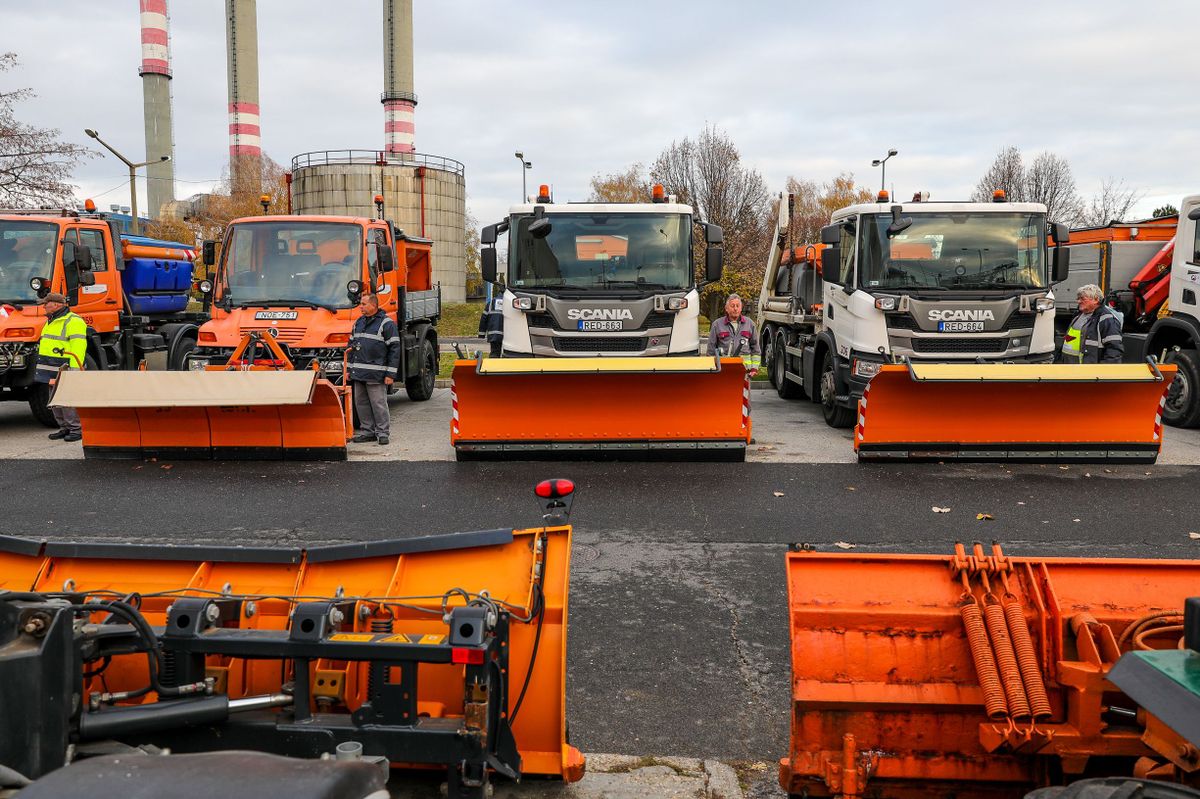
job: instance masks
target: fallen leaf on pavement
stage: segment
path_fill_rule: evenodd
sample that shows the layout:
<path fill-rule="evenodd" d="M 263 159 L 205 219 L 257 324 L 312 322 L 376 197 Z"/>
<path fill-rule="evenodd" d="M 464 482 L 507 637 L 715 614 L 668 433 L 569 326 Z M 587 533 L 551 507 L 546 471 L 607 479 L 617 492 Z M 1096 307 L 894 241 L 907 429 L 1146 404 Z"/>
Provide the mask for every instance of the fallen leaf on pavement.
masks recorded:
<path fill-rule="evenodd" d="M 852 486 L 848 486 L 847 488 L 846 486 L 846 490 L 851 491 L 856 491 L 856 487 Z"/>
<path fill-rule="evenodd" d="M 1020 505 L 1025 505 L 1026 503 L 1022 501 L 1018 501 L 1017 504 Z"/>
<path fill-rule="evenodd" d="M 977 513 L 976 518 L 978 520 L 994 520 L 994 515 L 987 513 Z"/>
<path fill-rule="evenodd" d="M 839 548 L 845 550 L 855 548 L 855 544 L 842 541 L 837 541 L 834 545 Z"/>
<path fill-rule="evenodd" d="M 1196 532 L 1189 532 L 1189 538 L 1193 539 L 1194 540 L 1200 540 L 1200 533 Z"/>
<path fill-rule="evenodd" d="M 173 464 L 164 464 L 160 466 L 160 469 L 165 470 L 169 470 L 173 468 Z"/>
<path fill-rule="evenodd" d="M 952 508 L 946 507 L 932 506 L 931 511 L 935 513 L 947 513 L 951 511 Z"/>
<path fill-rule="evenodd" d="M 778 491 L 774 491 L 773 494 L 776 497 L 782 497 L 785 495 L 784 492 Z"/>
<path fill-rule="evenodd" d="M 1081 519 L 1077 518 L 1072 519 L 1073 522 L 1081 522 Z"/>

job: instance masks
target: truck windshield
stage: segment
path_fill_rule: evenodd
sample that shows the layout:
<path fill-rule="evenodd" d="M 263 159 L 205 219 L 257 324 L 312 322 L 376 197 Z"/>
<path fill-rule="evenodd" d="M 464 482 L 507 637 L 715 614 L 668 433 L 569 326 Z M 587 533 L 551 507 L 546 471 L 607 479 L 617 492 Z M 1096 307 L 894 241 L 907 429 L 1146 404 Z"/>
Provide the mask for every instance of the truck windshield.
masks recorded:
<path fill-rule="evenodd" d="M 52 278 L 54 256 L 57 243 L 57 226 L 51 223 L 12 220 L 14 221 L 0 221 L 0 301 L 15 302 L 33 302 L 37 300 L 36 293 L 29 285 L 32 277 Z"/>
<path fill-rule="evenodd" d="M 338 223 L 289 222 L 248 222 L 235 225 L 224 252 L 224 293 L 233 305 L 285 305 L 289 302 L 314 305 L 332 309 L 352 307 L 346 288 L 347 281 L 362 279 L 362 230 L 358 225 Z"/>
<path fill-rule="evenodd" d="M 527 288 L 551 287 L 584 289 L 607 288 L 634 290 L 678 290 L 690 288 L 693 282 L 691 260 L 691 217 L 683 214 L 625 213 L 556 213 L 545 216 L 552 226 L 551 234 L 538 240 L 527 231 L 534 218 L 525 215 L 514 219 L 510 251 L 509 286 Z"/>
<path fill-rule="evenodd" d="M 887 230 L 892 221 L 891 215 L 864 215 L 860 240 L 860 285 L 867 289 L 920 289 L 924 288 L 969 290 L 1019 288 L 1041 288 L 1046 286 L 1044 255 L 1044 215 L 1025 213 L 910 213 L 902 215 L 912 219 L 912 225 L 895 236 L 888 236 Z"/>

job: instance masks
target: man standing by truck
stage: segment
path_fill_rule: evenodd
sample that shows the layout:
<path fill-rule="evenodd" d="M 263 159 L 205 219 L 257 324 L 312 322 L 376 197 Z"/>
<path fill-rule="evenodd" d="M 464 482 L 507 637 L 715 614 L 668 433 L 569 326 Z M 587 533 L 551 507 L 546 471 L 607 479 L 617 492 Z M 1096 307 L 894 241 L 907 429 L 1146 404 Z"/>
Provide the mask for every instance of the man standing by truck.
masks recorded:
<path fill-rule="evenodd" d="M 377 295 L 364 293 L 359 302 L 360 317 L 354 324 L 350 341 L 349 370 L 361 431 L 351 439 L 358 444 L 374 441 L 381 445 L 389 444 L 390 422 L 387 400 L 388 389 L 394 382 L 400 364 L 401 343 L 396 323 L 380 310 Z"/>
<path fill-rule="evenodd" d="M 1123 358 L 1122 324 L 1115 311 L 1104 304 L 1104 293 L 1098 285 L 1091 284 L 1080 287 L 1077 293 L 1079 314 L 1073 319 L 1063 341 L 1060 361 L 1067 363 L 1121 363 Z"/>
<path fill-rule="evenodd" d="M 726 314 L 711 323 L 707 350 L 710 355 L 719 354 L 723 357 L 742 357 L 747 369 L 752 377 L 757 374 L 760 364 L 760 345 L 753 321 L 742 315 L 743 305 L 741 298 L 735 293 L 728 297 L 725 307 Z"/>
<path fill-rule="evenodd" d="M 42 302 L 47 318 L 39 340 L 38 357 L 34 378 L 37 383 L 52 384 L 61 369 L 83 369 L 86 356 L 87 336 L 87 324 L 81 317 L 71 312 L 64 295 L 57 293 L 49 293 Z M 51 440 L 78 441 L 82 438 L 80 420 L 74 408 L 56 407 L 51 408 L 55 420 L 60 429 L 48 435 Z"/>

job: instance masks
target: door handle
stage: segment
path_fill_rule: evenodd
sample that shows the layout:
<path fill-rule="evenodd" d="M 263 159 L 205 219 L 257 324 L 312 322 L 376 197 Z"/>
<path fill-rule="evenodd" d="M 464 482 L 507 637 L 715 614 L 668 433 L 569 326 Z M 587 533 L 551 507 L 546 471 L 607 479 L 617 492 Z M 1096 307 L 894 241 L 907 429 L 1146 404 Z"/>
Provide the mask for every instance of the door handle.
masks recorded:
<path fill-rule="evenodd" d="M 106 305 L 107 304 L 117 304 L 117 300 L 110 298 L 109 298 L 105 300 Z"/>

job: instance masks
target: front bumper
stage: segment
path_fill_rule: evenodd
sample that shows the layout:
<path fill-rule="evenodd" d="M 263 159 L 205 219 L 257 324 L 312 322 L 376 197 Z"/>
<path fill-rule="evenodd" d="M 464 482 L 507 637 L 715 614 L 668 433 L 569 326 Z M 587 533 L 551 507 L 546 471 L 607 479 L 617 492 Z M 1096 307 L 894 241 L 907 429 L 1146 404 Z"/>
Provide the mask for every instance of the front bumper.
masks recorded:
<path fill-rule="evenodd" d="M 25 342 L 0 344 L 0 390 L 23 390 L 34 382 L 34 374 L 36 366 L 37 352 L 36 344 Z"/>

